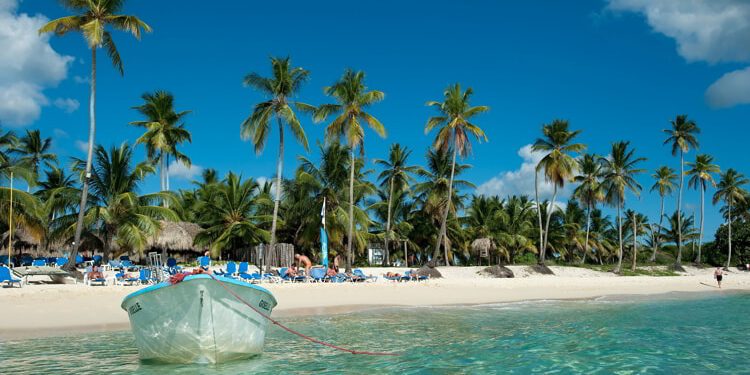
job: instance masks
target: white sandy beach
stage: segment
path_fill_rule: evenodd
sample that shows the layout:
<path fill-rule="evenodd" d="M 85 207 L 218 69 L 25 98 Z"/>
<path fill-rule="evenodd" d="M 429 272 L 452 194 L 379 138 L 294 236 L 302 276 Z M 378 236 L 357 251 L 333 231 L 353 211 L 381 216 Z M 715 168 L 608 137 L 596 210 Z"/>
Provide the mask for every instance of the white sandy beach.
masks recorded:
<path fill-rule="evenodd" d="M 604 296 L 634 296 L 654 295 L 672 292 L 717 292 L 736 290 L 750 290 L 750 273 L 733 271 L 724 278 L 723 289 L 719 290 L 712 276 L 713 268 L 699 269 L 688 267 L 685 275 L 660 277 L 646 276 L 633 276 L 627 277 L 575 267 L 551 267 L 555 276 L 529 274 L 524 266 L 510 266 L 517 277 L 510 279 L 496 279 L 479 276 L 476 272 L 484 267 L 440 267 L 443 278 L 420 282 L 393 282 L 380 279 L 373 283 L 324 283 L 264 284 L 275 296 L 279 303 L 274 312 L 275 317 L 311 314 L 329 314 L 368 308 L 394 306 L 427 306 L 465 304 L 479 304 L 546 299 L 580 299 Z M 19 288 L 1 288 L 0 294 L 0 340 L 57 335 L 95 331 L 128 329 L 128 315 L 119 307 L 123 297 L 141 287 L 138 286 L 103 286 L 32 284 Z M 403 269 L 375 268 L 364 268 L 365 273 L 379 276 L 388 271 L 403 272 Z"/>

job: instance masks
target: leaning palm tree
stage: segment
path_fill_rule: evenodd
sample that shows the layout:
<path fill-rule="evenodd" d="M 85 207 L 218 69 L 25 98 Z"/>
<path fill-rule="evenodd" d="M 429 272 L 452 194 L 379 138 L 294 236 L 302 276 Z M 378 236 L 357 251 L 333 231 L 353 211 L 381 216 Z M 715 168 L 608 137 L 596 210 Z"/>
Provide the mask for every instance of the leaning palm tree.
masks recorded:
<path fill-rule="evenodd" d="M 425 127 L 425 134 L 438 126 L 439 129 L 433 144 L 433 149 L 445 151 L 452 150 L 452 164 L 448 190 L 444 203 L 439 234 L 436 241 L 433 258 L 437 259 L 440 254 L 440 245 L 444 244 L 445 254 L 445 264 L 449 265 L 447 249 L 444 242 L 446 237 L 446 224 L 452 199 L 453 183 L 457 155 L 464 157 L 471 153 L 471 143 L 468 136 L 472 135 L 480 141 L 488 141 L 487 137 L 480 127 L 470 122 L 473 117 L 489 110 L 489 106 L 470 106 L 470 99 L 473 93 L 472 87 L 462 92 L 460 84 L 457 83 L 445 89 L 443 102 L 429 101 L 427 105 L 436 108 L 439 114 L 429 119 Z"/>
<path fill-rule="evenodd" d="M 601 165 L 597 156 L 592 154 L 585 154 L 582 158 L 578 159 L 578 168 L 579 174 L 573 179 L 580 184 L 574 191 L 574 196 L 582 203 L 586 205 L 586 231 L 583 256 L 581 262 L 583 264 L 589 251 L 589 243 L 591 220 L 591 211 L 596 208 L 596 205 L 604 199 L 604 192 L 602 188 L 601 176 L 602 172 Z"/>
<path fill-rule="evenodd" d="M 191 135 L 182 121 L 190 111 L 184 111 L 176 112 L 174 108 L 174 96 L 170 93 L 162 90 L 151 93 L 144 93 L 141 97 L 144 103 L 133 108 L 145 117 L 145 120 L 135 121 L 129 124 L 145 128 L 144 134 L 136 140 L 136 144 L 145 144 L 147 156 L 154 164 L 159 164 L 161 183 L 161 191 L 169 191 L 169 156 L 189 167 L 191 163 L 190 157 L 177 150 L 177 146 L 185 142 L 191 143 Z"/>
<path fill-rule="evenodd" d="M 652 175 L 655 181 L 654 184 L 649 191 L 658 191 L 660 198 L 660 205 L 659 228 L 654 232 L 657 233 L 653 242 L 654 247 L 650 261 L 654 262 L 656 260 L 657 252 L 660 243 L 659 239 L 661 235 L 658 235 L 661 231 L 664 215 L 664 201 L 666 196 L 672 193 L 675 187 L 675 181 L 677 176 L 672 168 L 665 166 L 658 167 Z"/>
<path fill-rule="evenodd" d="M 33 179 L 27 183 L 27 192 L 35 184 L 40 172 L 42 164 L 51 169 L 57 161 L 57 156 L 51 152 L 52 142 L 52 138 L 42 138 L 39 130 L 27 130 L 25 135 L 20 138 L 17 144 L 11 151 L 19 155 L 18 161 L 27 164 L 31 169 Z"/>
<path fill-rule="evenodd" d="M 687 163 L 690 169 L 686 173 L 691 176 L 688 183 L 689 187 L 700 190 L 701 208 L 700 226 L 699 230 L 698 245 L 698 251 L 696 259 L 697 264 L 701 264 L 701 254 L 704 224 L 704 216 L 705 194 L 708 183 L 716 187 L 716 182 L 714 181 L 713 174 L 721 174 L 720 167 L 713 163 L 713 157 L 706 154 L 698 154 L 694 163 Z"/>
<path fill-rule="evenodd" d="M 544 234 L 540 245 L 540 263 L 544 264 L 548 239 L 548 234 L 551 216 L 554 210 L 558 188 L 563 188 L 566 181 L 571 179 L 577 167 L 576 159 L 570 153 L 579 153 L 585 149 L 585 145 L 580 143 L 572 143 L 573 139 L 582 131 L 570 131 L 568 121 L 555 119 L 552 123 L 544 125 L 542 130 L 544 137 L 536 140 L 531 149 L 536 152 L 544 152 L 545 156 L 540 160 L 536 167 L 536 172 L 544 170 L 545 180 L 553 184 L 553 193 L 549 208 L 547 212 L 546 223 L 543 230 L 540 225 L 539 231 Z"/>
<path fill-rule="evenodd" d="M 83 227 L 84 214 L 87 206 L 86 202 L 89 187 L 94 150 L 96 126 L 95 106 L 96 90 L 96 53 L 99 48 L 105 48 L 114 66 L 122 76 L 124 72 L 121 58 L 107 26 L 130 33 L 139 39 L 143 31 L 150 32 L 151 27 L 135 16 L 117 14 L 123 7 L 126 0 L 62 0 L 63 5 L 77 14 L 60 18 L 49 22 L 39 29 L 39 33 L 48 33 L 53 32 L 57 35 L 63 35 L 69 32 L 81 32 L 92 52 L 90 108 L 90 121 L 86 164 L 81 195 L 81 199 L 75 234 L 75 245 L 70 254 L 70 260 L 64 267 L 69 270 L 73 270 Z"/>
<path fill-rule="evenodd" d="M 728 244 L 728 258 L 725 268 L 729 268 L 731 264 L 732 248 L 732 209 L 738 203 L 745 203 L 748 193 L 741 187 L 750 182 L 745 176 L 731 168 L 721 175 L 720 181 L 717 186 L 717 190 L 713 197 L 713 203 L 715 204 L 723 200 L 727 206 Z"/>
<path fill-rule="evenodd" d="M 635 149 L 628 149 L 629 142 L 623 141 L 612 143 L 611 155 L 606 158 L 600 158 L 603 168 L 603 181 L 606 201 L 611 204 L 615 205 L 617 210 L 617 220 L 619 244 L 618 261 L 617 265 L 615 269 L 615 273 L 619 273 L 622 267 L 623 247 L 622 219 L 621 212 L 623 209 L 625 201 L 625 194 L 627 190 L 638 196 L 641 190 L 641 185 L 635 180 L 634 175 L 645 171 L 636 167 L 638 163 L 647 160 L 641 157 L 634 157 Z"/>
<path fill-rule="evenodd" d="M 354 191 L 355 161 L 354 150 L 360 146 L 360 154 L 364 155 L 364 130 L 362 123 L 366 124 L 381 137 L 385 138 L 386 130 L 381 122 L 365 110 L 370 106 L 383 100 L 385 93 L 375 90 L 368 90 L 364 83 L 365 73 L 361 71 L 355 72 L 348 68 L 341 79 L 329 87 L 324 87 L 324 93 L 334 99 L 336 103 L 322 105 L 315 110 L 314 115 L 315 122 L 321 122 L 331 115 L 338 114 L 326 128 L 326 142 L 334 142 L 343 137 L 350 150 L 349 209 L 349 224 L 347 240 L 347 251 L 346 270 L 350 273 L 353 261 L 352 244 L 354 232 L 354 210 L 355 200 Z"/>
<path fill-rule="evenodd" d="M 680 166 L 679 185 L 677 206 L 678 234 L 677 246 L 678 250 L 677 258 L 675 264 L 676 268 L 681 266 L 682 247 L 681 224 L 682 217 L 681 212 L 681 208 L 684 177 L 684 153 L 688 152 L 691 148 L 698 149 L 698 142 L 696 136 L 701 131 L 693 120 L 688 119 L 687 115 L 677 115 L 674 120 L 670 121 L 672 128 L 663 130 L 668 136 L 664 144 L 672 144 L 672 155 L 676 156 L 679 151 L 680 158 Z"/>
<path fill-rule="evenodd" d="M 309 71 L 299 67 L 292 67 L 290 57 L 279 58 L 271 57 L 272 77 L 263 77 L 256 73 L 248 74 L 244 79 L 244 84 L 253 88 L 266 95 L 269 99 L 255 105 L 252 114 L 241 124 L 241 137 L 252 141 L 257 154 L 262 153 L 270 133 L 270 123 L 272 116 L 276 118 L 279 131 L 279 151 L 278 155 L 273 216 L 270 237 L 269 248 L 273 248 L 275 244 L 279 208 L 281 197 L 282 176 L 284 152 L 284 123 L 288 126 L 296 140 L 308 150 L 308 143 L 306 135 L 295 112 L 295 108 L 306 111 L 310 111 L 314 108 L 307 104 L 294 101 L 293 98 L 298 94 L 301 87 L 309 78 Z"/>
<path fill-rule="evenodd" d="M 407 165 L 407 161 L 412 151 L 396 143 L 391 146 L 388 160 L 375 159 L 375 163 L 383 167 L 383 170 L 378 177 L 381 182 L 382 187 L 388 187 L 388 192 L 387 215 L 384 242 L 386 252 L 385 263 L 390 264 L 389 252 L 390 254 L 389 241 L 391 234 L 392 207 L 394 196 L 394 191 L 401 193 L 406 188 L 414 181 L 413 175 L 419 172 L 420 167 Z"/>

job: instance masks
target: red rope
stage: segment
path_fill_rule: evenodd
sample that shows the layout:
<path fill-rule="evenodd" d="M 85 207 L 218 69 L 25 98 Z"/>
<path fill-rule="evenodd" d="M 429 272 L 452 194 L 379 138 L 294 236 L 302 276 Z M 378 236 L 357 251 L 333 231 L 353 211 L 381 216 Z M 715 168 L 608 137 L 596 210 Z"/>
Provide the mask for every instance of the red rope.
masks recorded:
<path fill-rule="evenodd" d="M 317 344 L 332 348 L 336 350 L 342 351 L 357 355 L 386 356 L 399 356 L 399 354 L 394 353 L 359 351 L 345 348 L 310 337 L 294 330 L 286 326 L 257 309 L 227 287 L 223 282 L 219 280 L 213 275 L 209 274 L 211 278 L 219 283 L 222 287 L 239 301 L 250 308 L 257 313 L 271 322 L 275 325 L 290 333 Z"/>

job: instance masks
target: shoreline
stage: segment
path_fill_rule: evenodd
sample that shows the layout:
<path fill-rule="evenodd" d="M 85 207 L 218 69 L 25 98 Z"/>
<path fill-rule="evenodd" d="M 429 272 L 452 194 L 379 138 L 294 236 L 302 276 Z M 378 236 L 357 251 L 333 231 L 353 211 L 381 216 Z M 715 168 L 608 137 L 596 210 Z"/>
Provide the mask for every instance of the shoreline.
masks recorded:
<path fill-rule="evenodd" d="M 518 277 L 511 279 L 495 279 L 475 275 L 479 267 L 462 267 L 438 268 L 445 278 L 421 282 L 396 283 L 381 281 L 373 283 L 343 284 L 262 284 L 277 297 L 279 304 L 274 310 L 273 316 L 280 319 L 305 316 L 341 314 L 390 308 L 476 306 L 504 303 L 518 303 L 542 301 L 606 300 L 617 301 L 643 301 L 676 298 L 704 298 L 716 293 L 732 294 L 750 291 L 750 273 L 732 273 L 721 290 L 710 284 L 712 269 L 690 269 L 687 274 L 679 276 L 621 276 L 573 267 L 553 267 L 556 275 L 552 276 L 524 273 L 523 266 L 511 266 Z M 101 332 L 129 330 L 127 314 L 119 308 L 122 298 L 139 288 L 115 286 L 93 287 L 81 285 L 64 285 L 42 284 L 12 289 L 0 288 L 0 331 L 0 342 L 45 337 L 65 336 Z M 369 268 L 366 273 L 379 274 L 391 270 L 384 268 Z"/>

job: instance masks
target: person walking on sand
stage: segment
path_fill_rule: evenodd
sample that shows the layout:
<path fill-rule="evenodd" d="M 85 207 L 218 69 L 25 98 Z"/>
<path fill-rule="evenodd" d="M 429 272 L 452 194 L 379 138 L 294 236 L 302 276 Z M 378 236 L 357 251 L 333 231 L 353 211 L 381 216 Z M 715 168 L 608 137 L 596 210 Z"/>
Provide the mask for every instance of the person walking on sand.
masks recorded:
<path fill-rule="evenodd" d="M 720 268 L 722 267 L 717 267 L 714 273 L 714 277 L 717 281 L 719 289 L 720 287 L 721 289 L 721 284 L 723 277 L 723 275 L 726 273 Z"/>
<path fill-rule="evenodd" d="M 305 268 L 305 275 L 310 275 L 310 271 L 312 267 L 312 263 L 310 259 L 307 256 L 299 254 L 295 254 L 293 258 L 297 261 L 298 265 Z"/>

